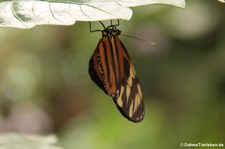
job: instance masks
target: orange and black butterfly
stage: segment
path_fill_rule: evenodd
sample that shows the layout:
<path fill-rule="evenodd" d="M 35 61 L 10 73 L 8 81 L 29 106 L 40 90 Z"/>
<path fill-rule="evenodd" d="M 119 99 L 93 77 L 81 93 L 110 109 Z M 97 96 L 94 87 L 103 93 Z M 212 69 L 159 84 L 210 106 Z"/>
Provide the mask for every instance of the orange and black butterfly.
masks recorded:
<path fill-rule="evenodd" d="M 100 22 L 104 28 L 103 30 L 94 30 L 102 32 L 102 38 L 100 39 L 98 44 L 89 62 L 89 74 L 92 80 L 108 95 L 112 97 L 120 112 L 129 120 L 135 122 L 141 122 L 144 117 L 144 102 L 142 96 L 142 91 L 139 79 L 138 78 L 134 66 L 128 53 L 125 47 L 121 41 L 118 36 L 120 35 L 121 31 L 117 29 L 116 25 L 111 25 L 105 28 L 104 23 Z"/>

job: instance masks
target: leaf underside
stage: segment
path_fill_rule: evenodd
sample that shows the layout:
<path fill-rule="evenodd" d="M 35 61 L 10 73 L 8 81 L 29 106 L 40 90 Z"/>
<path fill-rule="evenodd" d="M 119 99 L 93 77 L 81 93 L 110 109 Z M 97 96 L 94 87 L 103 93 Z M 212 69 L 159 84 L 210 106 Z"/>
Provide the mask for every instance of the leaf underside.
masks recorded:
<path fill-rule="evenodd" d="M 128 7 L 133 7 L 142 5 L 153 4 L 168 4 L 180 7 L 185 7 L 185 0 L 62 0 L 58 1 L 46 0 L 17 0 L 13 1 L 7 0 L 0 0 L 0 27 L 30 28 L 39 25 L 47 24 L 58 25 L 71 25 L 78 21 L 94 21 L 116 19 L 120 19 L 129 20 L 132 15 L 132 10 Z"/>

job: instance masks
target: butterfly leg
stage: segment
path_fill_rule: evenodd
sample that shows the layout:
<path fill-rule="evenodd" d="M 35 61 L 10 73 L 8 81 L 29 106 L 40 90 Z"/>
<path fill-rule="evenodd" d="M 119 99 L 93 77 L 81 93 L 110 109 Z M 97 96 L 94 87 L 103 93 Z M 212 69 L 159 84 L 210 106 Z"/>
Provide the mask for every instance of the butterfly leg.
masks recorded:
<path fill-rule="evenodd" d="M 91 22 L 89 20 L 89 32 L 102 32 L 102 30 L 92 30 Z M 105 28 L 103 23 L 100 21 L 99 21 L 103 26 Z"/>

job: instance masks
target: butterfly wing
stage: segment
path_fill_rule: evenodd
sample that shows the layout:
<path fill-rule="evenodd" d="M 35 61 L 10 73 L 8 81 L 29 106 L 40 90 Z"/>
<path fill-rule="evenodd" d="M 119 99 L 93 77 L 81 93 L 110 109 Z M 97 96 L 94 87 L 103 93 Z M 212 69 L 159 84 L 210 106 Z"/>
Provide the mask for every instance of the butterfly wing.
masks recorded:
<path fill-rule="evenodd" d="M 120 89 L 120 93 L 118 97 L 114 99 L 114 103 L 115 102 L 118 108 L 125 117 L 134 122 L 140 122 L 143 120 L 144 116 L 144 102 L 142 96 L 142 91 L 141 87 L 140 82 L 137 76 L 136 71 L 129 55 L 125 47 L 116 34 L 111 40 L 116 46 L 116 48 L 119 52 L 119 60 L 121 79 Z"/>
<path fill-rule="evenodd" d="M 116 66 L 114 62 L 114 54 L 112 50 L 111 44 L 109 38 L 105 37 L 101 39 L 100 40 L 89 62 L 89 74 L 91 78 L 105 93 L 114 98 L 115 97 L 119 95 L 120 82 L 118 72 L 118 65 Z"/>
<path fill-rule="evenodd" d="M 128 119 L 134 122 L 139 122 L 143 120 L 144 114 L 144 102 L 142 98 L 142 91 L 140 83 L 137 77 L 135 69 L 133 64 L 126 49 L 123 44 L 118 37 L 119 36 L 115 34 L 110 37 L 108 36 L 104 36 L 100 40 L 96 49 L 89 62 L 89 73 L 92 80 L 107 94 L 113 98 L 116 105 L 120 112 Z"/>
<path fill-rule="evenodd" d="M 89 74 L 91 78 L 96 84 L 97 85 L 107 94 L 107 89 L 105 85 L 105 80 L 102 64 L 99 53 L 100 49 L 99 48 L 102 44 L 101 38 L 100 40 L 97 47 L 92 56 L 89 62 Z"/>

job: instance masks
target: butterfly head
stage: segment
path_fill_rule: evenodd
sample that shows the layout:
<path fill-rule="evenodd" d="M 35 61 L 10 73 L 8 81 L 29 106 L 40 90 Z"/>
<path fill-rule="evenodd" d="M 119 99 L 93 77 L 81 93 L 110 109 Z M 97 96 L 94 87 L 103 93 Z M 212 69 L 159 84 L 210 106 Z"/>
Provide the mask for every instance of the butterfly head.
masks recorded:
<path fill-rule="evenodd" d="M 102 29 L 102 34 L 103 38 L 105 36 L 111 37 L 110 38 L 114 35 L 120 35 L 121 33 L 121 31 L 120 30 L 116 28 L 116 26 L 111 25 L 107 27 L 103 30 Z"/>

